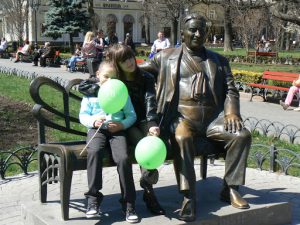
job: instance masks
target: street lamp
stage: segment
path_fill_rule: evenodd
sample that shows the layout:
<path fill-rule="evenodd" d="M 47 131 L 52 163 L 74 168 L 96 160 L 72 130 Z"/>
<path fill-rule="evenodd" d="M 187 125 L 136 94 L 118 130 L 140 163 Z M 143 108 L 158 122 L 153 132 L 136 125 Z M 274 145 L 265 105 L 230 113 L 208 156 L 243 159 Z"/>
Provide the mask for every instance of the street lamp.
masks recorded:
<path fill-rule="evenodd" d="M 37 12 L 41 2 L 40 0 L 29 0 L 29 4 L 32 9 L 34 12 L 34 20 L 35 36 L 35 47 L 36 49 L 38 45 L 37 36 Z"/>

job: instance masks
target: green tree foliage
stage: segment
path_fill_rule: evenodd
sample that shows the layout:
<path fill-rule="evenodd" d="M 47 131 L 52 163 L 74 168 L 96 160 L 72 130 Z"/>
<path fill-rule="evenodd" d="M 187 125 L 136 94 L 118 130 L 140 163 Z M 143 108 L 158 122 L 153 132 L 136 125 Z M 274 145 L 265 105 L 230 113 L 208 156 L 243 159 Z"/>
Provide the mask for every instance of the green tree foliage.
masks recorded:
<path fill-rule="evenodd" d="M 64 34 L 70 34 L 70 42 L 71 48 L 73 45 L 73 36 L 79 32 L 86 32 L 89 28 L 89 17 L 86 10 L 83 6 L 86 0 L 50 0 L 48 3 L 50 7 L 49 6 L 49 11 L 45 13 L 45 30 L 44 35 L 48 37 L 53 37 L 51 38 L 56 39 L 60 37 Z"/>

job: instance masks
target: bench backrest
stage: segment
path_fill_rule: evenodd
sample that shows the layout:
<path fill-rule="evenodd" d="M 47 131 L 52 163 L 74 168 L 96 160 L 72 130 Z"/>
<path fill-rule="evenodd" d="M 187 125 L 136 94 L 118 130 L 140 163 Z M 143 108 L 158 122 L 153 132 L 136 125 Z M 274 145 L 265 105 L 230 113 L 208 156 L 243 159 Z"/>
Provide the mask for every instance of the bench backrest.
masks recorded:
<path fill-rule="evenodd" d="M 268 56 L 277 57 L 278 55 L 278 53 L 276 52 L 262 52 L 252 51 L 248 51 L 247 54 L 249 56 Z"/>
<path fill-rule="evenodd" d="M 292 73 L 283 72 L 271 71 L 264 71 L 262 79 L 268 80 L 272 80 L 288 82 L 292 82 L 297 79 L 298 79 L 299 75 L 300 74 Z"/>
<path fill-rule="evenodd" d="M 63 132 L 77 135 L 82 136 L 86 136 L 86 132 L 83 132 L 79 122 L 78 115 L 71 115 L 70 110 L 71 105 L 78 101 L 78 109 L 79 109 L 82 98 L 73 91 L 72 92 L 72 88 L 80 83 L 83 79 L 76 79 L 72 80 L 64 87 L 57 82 L 49 78 L 45 77 L 37 77 L 31 82 L 30 87 L 30 94 L 35 104 L 32 111 L 35 117 L 38 121 L 39 137 L 39 143 L 46 143 L 46 126 Z M 44 88 L 52 88 L 49 90 L 44 90 L 53 95 L 57 94 L 62 101 L 59 103 L 57 102 L 51 103 L 51 99 L 47 99 L 43 96 L 43 92 Z"/>

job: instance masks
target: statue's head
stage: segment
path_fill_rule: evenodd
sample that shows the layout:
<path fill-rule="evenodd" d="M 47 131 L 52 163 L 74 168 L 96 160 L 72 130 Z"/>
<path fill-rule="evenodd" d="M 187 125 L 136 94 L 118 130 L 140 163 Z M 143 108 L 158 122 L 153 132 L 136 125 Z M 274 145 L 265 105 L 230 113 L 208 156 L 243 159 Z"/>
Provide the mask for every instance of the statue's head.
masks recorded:
<path fill-rule="evenodd" d="M 186 16 L 183 21 L 182 39 L 182 40 L 190 50 L 197 50 L 201 48 L 205 42 L 206 36 L 206 19 L 202 16 L 198 14 L 194 13 L 193 13 Z"/>

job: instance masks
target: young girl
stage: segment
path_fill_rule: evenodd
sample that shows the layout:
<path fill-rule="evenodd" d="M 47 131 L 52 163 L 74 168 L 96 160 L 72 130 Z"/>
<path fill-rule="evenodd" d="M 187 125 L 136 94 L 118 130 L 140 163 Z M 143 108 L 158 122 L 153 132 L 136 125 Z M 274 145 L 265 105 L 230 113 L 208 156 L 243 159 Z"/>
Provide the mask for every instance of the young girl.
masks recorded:
<path fill-rule="evenodd" d="M 99 103 L 97 96 L 98 90 L 107 79 L 116 78 L 116 71 L 113 65 L 108 62 L 102 62 L 97 72 L 97 76 L 100 80 L 99 84 L 99 88 L 94 89 L 94 96 L 84 97 L 81 104 L 81 107 L 79 116 L 80 122 L 88 128 L 87 139 L 88 146 L 87 149 L 87 164 L 88 190 L 85 194 L 87 201 L 86 217 L 89 218 L 99 216 L 99 207 L 103 198 L 103 195 L 100 191 L 102 187 L 102 160 L 106 142 L 109 142 L 112 153 L 113 160 L 117 165 L 117 170 L 119 175 L 121 190 L 121 199 L 123 210 L 126 214 L 126 221 L 133 223 L 138 222 L 138 217 L 135 211 L 135 202 L 136 194 L 132 171 L 132 167 L 127 152 L 127 145 L 124 131 L 135 123 L 136 119 L 136 114 L 132 105 L 130 96 L 122 110 L 113 114 L 106 114 Z M 97 131 L 100 126 L 101 128 Z"/>

